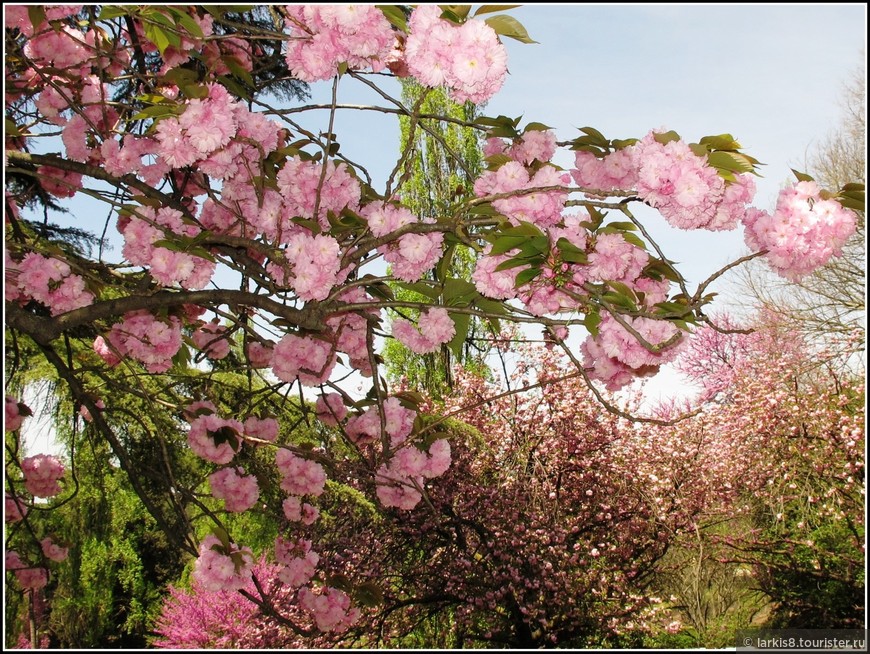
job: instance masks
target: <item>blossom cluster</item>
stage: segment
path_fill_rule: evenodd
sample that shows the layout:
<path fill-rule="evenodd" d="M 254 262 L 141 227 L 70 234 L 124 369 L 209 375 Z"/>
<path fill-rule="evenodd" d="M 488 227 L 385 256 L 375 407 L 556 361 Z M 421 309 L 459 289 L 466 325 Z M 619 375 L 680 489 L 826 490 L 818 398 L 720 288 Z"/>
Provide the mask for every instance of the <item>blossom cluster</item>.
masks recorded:
<path fill-rule="evenodd" d="M 587 365 L 591 367 L 590 378 L 602 381 L 609 390 L 618 390 L 638 377 L 649 376 L 657 372 L 660 366 L 673 360 L 678 356 L 686 342 L 678 328 L 671 322 L 640 317 L 622 319 L 625 323 L 653 347 L 664 346 L 658 351 L 652 351 L 624 326 L 609 314 L 605 314 L 602 318 L 597 336 L 589 336 L 583 344 L 582 349 Z"/>
<path fill-rule="evenodd" d="M 230 351 L 230 344 L 226 335 L 228 331 L 226 327 L 217 323 L 215 320 L 204 324 L 192 333 L 191 337 L 195 346 L 206 354 L 210 359 L 219 360 L 227 357 Z"/>
<path fill-rule="evenodd" d="M 345 430 L 349 438 L 357 445 L 363 445 L 375 443 L 380 441 L 382 430 L 382 415 L 383 417 L 383 432 L 390 437 L 390 447 L 397 447 L 406 441 L 412 431 L 416 413 L 412 410 L 402 406 L 398 398 L 394 397 L 389 397 L 382 402 L 382 413 L 377 406 L 373 406 L 363 412 L 348 419 Z"/>
<path fill-rule="evenodd" d="M 5 400 L 4 423 L 4 427 L 5 431 L 16 431 L 20 428 L 25 418 L 33 414 L 29 407 L 23 403 L 10 396 L 6 396 Z"/>
<path fill-rule="evenodd" d="M 211 413 L 198 416 L 192 419 L 188 433 L 188 443 L 192 451 L 205 460 L 222 465 L 229 463 L 235 455 L 240 445 L 240 439 L 244 429 L 241 423 L 234 419 L 225 419 Z"/>
<path fill-rule="evenodd" d="M 6 299 L 17 299 L 21 300 L 32 299 L 46 306 L 54 316 L 92 304 L 95 296 L 86 289 L 85 280 L 79 275 L 72 273 L 69 264 L 57 258 L 44 256 L 34 252 L 28 252 L 19 263 L 15 263 L 11 258 L 6 260 L 7 265 L 11 265 L 11 270 L 7 270 L 7 275 L 12 275 L 14 282 L 13 289 L 6 289 Z"/>
<path fill-rule="evenodd" d="M 29 566 L 21 559 L 19 554 L 13 550 L 7 550 L 5 556 L 5 569 L 13 571 L 20 586 L 25 589 L 37 589 L 45 587 L 48 582 L 48 570 L 42 567 Z"/>
<path fill-rule="evenodd" d="M 195 563 L 193 574 L 195 580 L 201 584 L 204 589 L 212 591 L 242 589 L 249 583 L 252 575 L 253 555 L 249 547 L 240 547 L 234 543 L 230 543 L 228 552 L 216 535 L 209 535 L 200 544 L 199 555 Z"/>
<path fill-rule="evenodd" d="M 405 510 L 413 509 L 422 499 L 421 489 L 425 479 L 437 477 L 443 474 L 450 467 L 451 455 L 449 442 L 445 439 L 438 439 L 430 446 L 428 454 L 412 445 L 405 446 L 396 451 L 388 463 L 381 466 L 376 473 L 377 495 L 384 507 L 395 507 Z"/>
<path fill-rule="evenodd" d="M 383 70 L 395 42 L 393 30 L 382 11 L 373 5 L 290 5 L 286 7 L 285 21 L 290 33 L 285 56 L 289 68 L 300 79 L 307 82 L 330 79 L 337 73 L 339 64 L 344 64 L 353 69 L 369 68 L 376 72 Z"/>
<path fill-rule="evenodd" d="M 61 491 L 60 480 L 63 476 L 65 469 L 63 465 L 55 456 L 42 454 L 24 458 L 21 462 L 21 469 L 24 475 L 24 485 L 28 492 L 37 497 L 42 497 L 46 498 L 58 495 Z"/>
<path fill-rule="evenodd" d="M 311 549 L 311 541 L 302 538 L 292 541 L 286 539 L 279 536 L 275 542 L 275 561 L 283 566 L 278 575 L 281 581 L 293 588 L 298 588 L 308 583 L 313 577 L 320 559 L 319 555 Z"/>
<path fill-rule="evenodd" d="M 533 172 L 525 165 L 519 161 L 509 161 L 493 171 L 486 171 L 475 181 L 474 192 L 479 197 L 501 194 L 515 194 L 508 197 L 492 201 L 493 207 L 510 219 L 513 224 L 517 224 L 521 221 L 529 222 L 545 228 L 554 226 L 560 222 L 565 204 L 568 198 L 567 192 L 562 192 L 557 190 L 523 193 L 524 190 L 551 187 L 568 187 L 571 177 L 565 173 L 560 173 L 553 165 L 546 165 Z M 521 151 L 518 156 L 523 156 Z"/>
<path fill-rule="evenodd" d="M 194 290 L 205 287 L 214 273 L 216 263 L 198 256 L 156 245 L 166 237 L 167 233 L 188 237 L 196 236 L 201 230 L 198 226 L 185 221 L 182 213 L 175 209 L 163 207 L 158 210 L 148 207 L 141 207 L 134 216 L 119 221 L 118 228 L 124 237 L 123 254 L 131 264 L 147 267 L 152 277 L 164 286 L 172 286 L 178 284 L 187 289 Z"/>
<path fill-rule="evenodd" d="M 318 594 L 306 587 L 300 589 L 298 597 L 301 606 L 311 614 L 315 620 L 317 626 L 320 631 L 341 633 L 357 621 L 361 613 L 358 608 L 351 608 L 351 601 L 349 596 L 341 590 L 327 586 Z"/>
<path fill-rule="evenodd" d="M 67 559 L 69 551 L 69 549 L 54 542 L 51 537 L 46 537 L 40 541 L 41 548 L 44 555 L 49 559 L 56 562 L 61 562 Z"/>
<path fill-rule="evenodd" d="M 437 351 L 441 345 L 450 341 L 455 333 L 455 326 L 446 309 L 439 307 L 434 307 L 419 316 L 417 329 L 410 322 L 401 318 L 394 320 L 392 327 L 392 335 L 413 352 L 417 354 L 423 354 Z"/>
<path fill-rule="evenodd" d="M 213 496 L 218 499 L 223 499 L 226 510 L 232 512 L 243 512 L 253 507 L 259 498 L 259 489 L 256 477 L 252 475 L 245 475 L 242 467 L 227 467 L 219 470 L 208 477 Z"/>
<path fill-rule="evenodd" d="M 29 507 L 19 498 L 14 496 L 7 491 L 5 495 L 4 514 L 5 522 L 10 523 L 18 522 L 24 519 L 29 511 Z"/>
<path fill-rule="evenodd" d="M 314 461 L 297 456 L 289 450 L 281 448 L 275 454 L 276 465 L 282 477 L 281 488 L 288 493 L 294 495 L 309 495 L 318 496 L 323 493 L 326 480 L 326 475 L 322 465 Z"/>
<path fill-rule="evenodd" d="M 470 20 L 461 25 L 456 25 L 441 18 L 442 10 L 436 5 L 421 5 L 416 7 L 408 23 L 409 31 L 404 50 L 404 58 L 408 71 L 424 85 L 432 87 L 447 86 L 453 101 L 461 103 L 467 101 L 483 103 L 490 99 L 502 86 L 507 73 L 507 54 L 495 31 L 482 20 Z"/>
<path fill-rule="evenodd" d="M 298 497 L 292 496 L 283 500 L 282 509 L 285 516 L 290 522 L 299 522 L 307 526 L 312 524 L 319 518 L 319 510 L 314 506 L 308 503 L 302 502 Z"/>
<path fill-rule="evenodd" d="M 744 219 L 746 244 L 753 249 L 767 251 L 766 260 L 773 269 L 787 279 L 798 280 L 828 262 L 832 257 L 840 254 L 842 247 L 856 229 L 856 215 L 834 200 L 821 198 L 821 190 L 814 181 L 802 181 L 792 188 L 783 189 L 778 196 L 776 207 L 772 214 L 756 209 L 748 210 Z"/>
<path fill-rule="evenodd" d="M 125 357 L 130 357 L 144 364 L 148 371 L 154 373 L 166 372 L 172 365 L 172 358 L 182 346 L 181 321 L 175 316 L 170 316 L 165 320 L 160 320 L 147 310 L 126 313 L 121 323 L 115 323 L 106 337 L 98 336 L 94 343 L 94 349 L 108 365 L 115 366 Z"/>
<path fill-rule="evenodd" d="M 659 211 L 671 225 L 683 229 L 731 230 L 737 227 L 746 207 L 755 195 L 755 185 L 750 174 L 738 175 L 733 183 L 727 185 L 715 167 L 708 164 L 707 157 L 695 154 L 686 142 L 678 139 L 663 143 L 657 140 L 658 132 L 651 132 L 638 142 L 600 158 L 588 151 L 578 151 L 575 156 L 575 167 L 570 173 L 579 186 L 605 194 L 613 190 L 629 191 L 633 189 L 637 196 Z"/>

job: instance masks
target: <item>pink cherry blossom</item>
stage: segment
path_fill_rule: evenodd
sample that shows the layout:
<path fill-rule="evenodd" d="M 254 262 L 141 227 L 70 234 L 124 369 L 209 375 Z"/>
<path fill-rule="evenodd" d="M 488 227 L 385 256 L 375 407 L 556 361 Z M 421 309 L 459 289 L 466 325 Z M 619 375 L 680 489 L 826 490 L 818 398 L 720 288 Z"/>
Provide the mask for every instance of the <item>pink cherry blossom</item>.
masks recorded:
<path fill-rule="evenodd" d="M 316 594 L 306 587 L 299 590 L 299 601 L 301 606 L 313 616 L 319 630 L 325 632 L 332 631 L 341 633 L 359 619 L 360 613 L 359 609 L 351 607 L 350 597 L 342 591 L 331 587 L 326 587 L 321 594 Z"/>
<path fill-rule="evenodd" d="M 230 342 L 226 336 L 227 330 L 226 326 L 220 325 L 215 321 L 204 324 L 192 334 L 192 339 L 196 347 L 204 351 L 209 358 L 215 360 L 219 360 L 228 356 L 230 349 Z"/>
<path fill-rule="evenodd" d="M 232 460 L 240 445 L 240 439 L 243 432 L 242 424 L 236 420 L 230 419 L 223 419 L 213 414 L 199 415 L 191 421 L 188 437 L 188 443 L 194 453 L 206 460 L 219 464 L 227 464 Z"/>
<path fill-rule="evenodd" d="M 199 554 L 194 567 L 193 577 L 204 589 L 212 591 L 227 590 L 234 590 L 243 588 L 250 582 L 252 574 L 253 556 L 249 547 L 241 547 L 231 542 L 228 553 L 215 535 L 209 535 L 200 543 Z"/>
<path fill-rule="evenodd" d="M 798 280 L 829 261 L 832 257 L 840 254 L 842 247 L 855 230 L 856 226 L 855 214 L 845 209 L 836 200 L 820 198 L 820 188 L 813 182 L 806 181 L 781 191 L 773 214 L 751 208 L 744 217 L 745 237 L 748 246 L 756 250 L 767 250 L 766 261 L 780 275 L 791 280 Z"/>
<path fill-rule="evenodd" d="M 23 503 L 21 499 L 13 496 L 7 491 L 5 494 L 5 508 L 4 512 L 5 522 L 10 523 L 18 522 L 24 519 L 29 511 L 29 507 Z"/>
<path fill-rule="evenodd" d="M 51 538 L 49 537 L 43 539 L 40 543 L 43 553 L 48 558 L 57 562 L 61 562 L 67 559 L 68 555 L 68 548 L 59 545 L 53 542 Z"/>
<path fill-rule="evenodd" d="M 253 507 L 259 498 L 259 489 L 256 477 L 252 475 L 244 475 L 244 469 L 240 467 L 234 468 L 230 467 L 221 469 L 209 476 L 209 481 L 214 498 L 224 500 L 224 505 L 227 511 L 234 512 L 243 512 Z"/>
<path fill-rule="evenodd" d="M 62 490 L 59 482 L 65 471 L 63 464 L 55 456 L 40 454 L 22 459 L 21 466 L 24 477 L 25 489 L 36 497 L 53 497 L 59 494 Z"/>
<path fill-rule="evenodd" d="M 450 341 L 455 333 L 455 326 L 446 309 L 439 307 L 434 307 L 422 314 L 418 320 L 418 328 L 414 327 L 409 321 L 402 319 L 396 319 L 393 323 L 393 336 L 412 351 L 417 354 L 421 354 L 438 351 L 441 345 Z"/>
<path fill-rule="evenodd" d="M 314 386 L 320 384 L 328 378 L 335 364 L 335 355 L 330 344 L 325 341 L 312 337 L 289 334 L 281 339 L 274 349 L 272 360 L 273 371 L 278 378 L 286 382 L 292 382 L 298 377 L 301 383 L 306 386 Z"/>
<path fill-rule="evenodd" d="M 277 467 L 282 477 L 281 488 L 286 492 L 293 495 L 311 495 L 318 496 L 323 493 L 326 480 L 326 475 L 322 465 L 314 461 L 297 456 L 289 450 L 281 448 L 277 451 L 275 457 Z"/>
<path fill-rule="evenodd" d="M 28 406 L 12 397 L 6 395 L 5 402 L 5 406 L 4 423 L 5 431 L 17 431 L 21 426 L 24 419 L 32 415 L 32 412 Z"/>

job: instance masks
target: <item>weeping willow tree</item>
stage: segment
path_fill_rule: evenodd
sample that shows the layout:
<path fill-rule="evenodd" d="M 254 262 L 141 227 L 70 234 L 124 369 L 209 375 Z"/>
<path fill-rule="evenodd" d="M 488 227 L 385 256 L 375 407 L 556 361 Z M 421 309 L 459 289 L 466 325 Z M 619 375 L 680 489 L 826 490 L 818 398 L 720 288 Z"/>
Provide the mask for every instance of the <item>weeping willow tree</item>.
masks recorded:
<path fill-rule="evenodd" d="M 405 106 L 413 109 L 413 115 L 400 117 L 400 146 L 405 154 L 397 191 L 406 205 L 422 219 L 436 219 L 453 211 L 451 207 L 462 197 L 473 193 L 473 182 L 480 175 L 483 164 L 479 131 L 462 123 L 471 123 L 479 116 L 481 107 L 470 102 L 459 104 L 451 100 L 444 88 L 429 89 L 410 79 L 402 79 L 402 99 Z M 439 398 L 452 384 L 451 368 L 457 363 L 473 367 L 481 366 L 487 352 L 482 339 L 484 324 L 472 319 L 467 330 L 457 327 L 457 337 L 436 353 L 417 355 L 396 340 L 389 341 L 384 348 L 387 375 L 391 382 L 405 382 L 409 387 L 426 391 Z M 469 279 L 477 257 L 470 248 L 457 244 L 449 246 L 443 277 Z M 414 301 L 431 300 L 400 284 L 393 289 L 397 300 Z M 402 310 L 393 313 L 392 318 L 399 316 L 416 321 L 417 312 Z M 469 316 L 455 315 L 454 320 L 469 320 Z"/>

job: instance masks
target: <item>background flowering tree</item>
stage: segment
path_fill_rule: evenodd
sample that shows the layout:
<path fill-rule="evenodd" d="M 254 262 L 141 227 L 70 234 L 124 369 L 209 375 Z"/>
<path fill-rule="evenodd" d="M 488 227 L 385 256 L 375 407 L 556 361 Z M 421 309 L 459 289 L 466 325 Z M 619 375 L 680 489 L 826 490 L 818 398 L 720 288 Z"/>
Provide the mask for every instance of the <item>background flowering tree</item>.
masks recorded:
<path fill-rule="evenodd" d="M 748 244 L 780 274 L 797 279 L 836 255 L 854 227 L 864 188 L 849 184 L 834 195 L 806 178 L 783 192 L 773 214 L 750 208 L 755 163 L 729 134 L 710 136 L 690 145 L 672 131 L 612 141 L 592 128 L 564 143 L 540 123 L 482 116 L 467 124 L 486 136 L 486 170 L 438 216 L 416 216 L 396 194 L 404 151 L 384 184 L 375 184 L 365 167 L 344 157 L 333 126 L 344 84 L 365 84 L 383 97 L 381 112 L 419 117 L 415 111 L 377 87 L 378 75 L 414 76 L 424 87 L 445 87 L 453 101 L 483 103 L 500 89 L 508 69 L 501 36 L 529 40 L 522 26 L 494 6 L 404 7 L 294 5 L 257 10 L 218 6 L 51 6 L 6 8 L 6 174 L 5 250 L 7 349 L 7 520 L 11 520 L 6 559 L 17 588 L 33 598 L 52 581 L 48 571 L 67 546 L 48 543 L 36 516 L 76 495 L 76 457 L 23 456 L 17 431 L 28 410 L 19 399 L 36 360 L 90 441 L 106 446 L 149 515 L 175 548 L 196 558 L 193 578 L 206 591 L 238 591 L 291 632 L 304 637 L 345 632 L 360 620 L 365 603 L 380 603 L 362 568 L 311 538 L 320 516 L 339 516 L 359 498 L 449 531 L 455 518 L 438 509 L 456 449 L 456 474 L 479 463 L 425 417 L 426 399 L 390 390 L 382 376 L 381 340 L 394 337 L 418 355 L 465 343 L 471 315 L 499 330 L 502 323 L 542 327 L 592 393 L 602 399 L 593 379 L 614 390 L 676 358 L 691 324 L 706 323 L 707 281 L 692 290 L 629 208 L 645 202 L 678 229 L 731 229 L 743 222 Z M 87 236 L 33 222 L 21 209 L 36 202 L 52 208 L 80 194 L 104 202 L 122 242 L 120 261 L 86 249 Z M 479 637 L 535 644 L 556 634 L 571 617 L 530 614 L 530 588 L 512 591 L 512 615 Z M 332 81 L 333 99 L 318 130 L 305 129 L 293 116 L 307 107 L 276 108 L 274 93 L 300 93 L 300 84 Z M 255 536 L 233 524 L 248 512 L 270 515 L 281 533 Z M 253 563 L 268 548 L 282 586 L 264 585 Z M 477 259 L 470 277 L 457 276 L 451 259 L 464 249 Z M 562 146 L 576 150 L 576 166 L 567 173 L 549 162 Z M 383 321 L 387 308 L 408 310 L 418 321 Z M 421 299 L 397 300 L 388 282 L 401 282 Z M 580 349 L 569 346 L 569 331 L 588 333 Z M 460 589 L 462 620 L 470 595 Z M 454 566 L 470 554 L 461 543 Z M 619 597 L 631 613 L 635 599 Z M 531 513 L 528 527 L 543 529 Z"/>

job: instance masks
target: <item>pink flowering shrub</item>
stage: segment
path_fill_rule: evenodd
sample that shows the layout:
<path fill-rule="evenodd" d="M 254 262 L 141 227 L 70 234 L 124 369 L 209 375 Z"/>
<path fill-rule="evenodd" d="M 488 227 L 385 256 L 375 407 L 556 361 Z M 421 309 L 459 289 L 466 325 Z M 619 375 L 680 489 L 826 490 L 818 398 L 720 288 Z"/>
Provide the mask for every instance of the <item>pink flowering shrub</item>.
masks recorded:
<path fill-rule="evenodd" d="M 195 579 L 190 590 L 171 586 L 154 630 L 158 637 L 152 642 L 155 647 L 171 649 L 186 648 L 209 649 L 285 648 L 295 646 L 299 641 L 299 637 L 287 627 L 268 617 L 261 615 L 257 606 L 234 590 L 209 590 Z M 261 559 L 253 565 L 252 574 L 267 588 L 274 588 L 279 566 Z M 279 586 L 274 592 L 277 598 L 286 599 L 287 591 Z M 245 590 L 255 593 L 255 587 L 252 578 L 244 586 Z"/>

